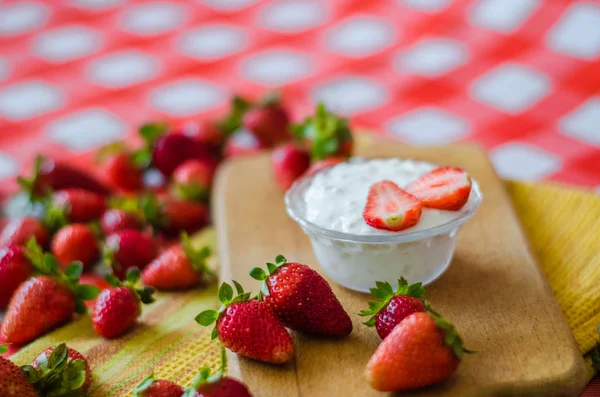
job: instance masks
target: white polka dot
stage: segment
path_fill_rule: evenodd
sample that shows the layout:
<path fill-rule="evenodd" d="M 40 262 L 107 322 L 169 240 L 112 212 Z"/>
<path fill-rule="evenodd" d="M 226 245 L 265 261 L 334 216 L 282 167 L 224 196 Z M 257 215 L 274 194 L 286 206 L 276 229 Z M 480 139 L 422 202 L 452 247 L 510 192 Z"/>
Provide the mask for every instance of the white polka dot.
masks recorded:
<path fill-rule="evenodd" d="M 209 60 L 218 59 L 242 50 L 246 44 L 245 32 L 241 29 L 236 27 L 225 25 L 205 25 L 205 26 L 186 32 L 179 38 L 178 43 L 179 50 L 183 53 L 197 58 Z"/>
<path fill-rule="evenodd" d="M 310 58 L 305 54 L 294 51 L 282 49 L 276 49 L 263 52 L 255 55 L 243 62 L 242 67 L 242 73 L 249 79 L 267 85 L 282 85 L 305 77 L 311 74 L 312 70 L 312 66 Z"/>
<path fill-rule="evenodd" d="M 94 11 L 98 11 L 112 8 L 118 5 L 125 3 L 126 0 L 72 0 L 72 4 L 77 7 L 86 9 Z"/>
<path fill-rule="evenodd" d="M 584 103 L 559 121 L 559 130 L 563 134 L 582 141 L 591 145 L 600 146 L 600 97 L 595 97 Z"/>
<path fill-rule="evenodd" d="M 373 54 L 392 44 L 396 38 L 396 28 L 388 21 L 383 19 L 365 15 L 361 15 L 346 20 L 335 26 L 326 32 L 325 39 L 326 45 L 331 51 L 348 56 L 357 57 L 369 55 Z"/>
<path fill-rule="evenodd" d="M 11 157 L 5 152 L 0 152 L 0 180 L 4 180 L 16 176 L 19 172 L 19 165 L 15 159 Z"/>
<path fill-rule="evenodd" d="M 328 82 L 317 87 L 312 93 L 312 97 L 315 102 L 323 101 L 329 109 L 338 113 L 346 115 L 350 115 L 378 108 L 388 102 L 389 98 L 389 94 L 386 88 L 382 84 L 375 80 L 360 76 L 350 76 L 336 79 Z"/>
<path fill-rule="evenodd" d="M 440 11 L 444 9 L 448 4 L 451 0 L 398 0 L 403 4 L 409 7 L 425 12 L 431 13 L 435 13 Z"/>
<path fill-rule="evenodd" d="M 389 121 L 387 126 L 393 135 L 402 140 L 415 145 L 426 145 L 445 144 L 465 137 L 468 133 L 469 129 L 469 125 L 467 121 L 459 117 L 444 110 L 432 107 L 425 107 L 411 112 L 395 118 Z"/>
<path fill-rule="evenodd" d="M 119 88 L 133 85 L 152 78 L 157 75 L 159 68 L 157 61 L 146 53 L 130 50 L 111 54 L 95 60 L 91 63 L 87 70 L 87 74 L 91 80 L 111 88 Z"/>
<path fill-rule="evenodd" d="M 260 15 L 260 19 L 261 25 L 273 30 L 292 33 L 299 32 L 312 28 L 321 24 L 326 20 L 326 11 L 322 3 L 317 1 L 295 0 L 284 0 L 272 3 L 264 7 Z"/>
<path fill-rule="evenodd" d="M 37 2 L 29 1 L 22 1 L 11 4 L 0 4 L 0 36 L 11 36 L 26 33 L 32 30 L 40 27 L 44 25 L 48 19 L 49 11 L 46 5 Z"/>
<path fill-rule="evenodd" d="M 219 87 L 211 83 L 196 79 L 186 79 L 184 80 L 179 80 L 153 90 L 150 96 L 150 102 L 152 107 L 162 112 L 176 116 L 190 116 L 224 103 L 227 99 L 225 92 Z"/>
<path fill-rule="evenodd" d="M 454 40 L 439 38 L 429 38 L 421 41 L 407 50 L 399 54 L 396 58 L 395 64 L 397 68 L 403 71 L 429 77 L 438 77 L 454 69 L 463 64 L 467 61 L 467 49 L 462 43 Z"/>
<path fill-rule="evenodd" d="M 556 155 L 530 145 L 522 143 L 508 143 L 493 150 L 490 154 L 490 158 L 499 175 L 506 178 L 525 180 L 536 180 L 544 178 L 550 174 L 559 170 L 561 166 L 561 159 Z"/>
<path fill-rule="evenodd" d="M 158 1 L 139 4 L 126 10 L 121 19 L 120 24 L 123 29 L 130 32 L 142 35 L 154 35 L 164 33 L 182 25 L 186 17 L 186 9 L 180 4 L 169 2 Z"/>
<path fill-rule="evenodd" d="M 223 11 L 233 11 L 241 9 L 246 7 L 256 2 L 258 0 L 198 0 L 202 3 L 216 9 Z"/>
<path fill-rule="evenodd" d="M 0 59 L 0 82 L 1 82 L 7 78 L 10 72 L 10 66 L 8 60 L 1 58 Z"/>
<path fill-rule="evenodd" d="M 6 86 L 0 89 L 0 114 L 8 119 L 18 121 L 32 118 L 51 111 L 59 109 L 66 102 L 63 93 L 56 87 L 40 80 L 30 80 Z"/>
<path fill-rule="evenodd" d="M 531 68 L 521 65 L 513 63 L 506 63 L 494 69 L 478 79 L 474 83 L 471 87 L 471 95 L 478 100 L 494 108 L 513 114 L 518 114 L 528 109 L 545 96 L 551 91 L 551 80 L 544 74 Z"/>
<path fill-rule="evenodd" d="M 48 138 L 53 141 L 76 152 L 83 152 L 100 147 L 123 138 L 127 128 L 124 122 L 115 115 L 101 108 L 93 108 L 70 114 L 67 116 L 54 121 L 48 125 L 47 130 Z"/>
<path fill-rule="evenodd" d="M 547 45 L 554 51 L 578 58 L 589 60 L 596 60 L 600 55 L 600 5 L 589 3 L 575 3 L 569 10 L 564 13 L 559 21 L 549 32 L 547 36 Z"/>
<path fill-rule="evenodd" d="M 45 32 L 37 36 L 33 42 L 33 52 L 40 57 L 49 61 L 56 62 L 64 62 L 91 54 L 98 50 L 101 42 L 101 38 L 99 33 L 82 26 L 66 26 L 58 29 Z"/>
<path fill-rule="evenodd" d="M 525 21 L 540 5 L 540 0 L 484 0 L 478 2 L 472 10 L 470 17 L 472 23 L 482 28 L 503 33 L 509 33 L 519 28 Z"/>

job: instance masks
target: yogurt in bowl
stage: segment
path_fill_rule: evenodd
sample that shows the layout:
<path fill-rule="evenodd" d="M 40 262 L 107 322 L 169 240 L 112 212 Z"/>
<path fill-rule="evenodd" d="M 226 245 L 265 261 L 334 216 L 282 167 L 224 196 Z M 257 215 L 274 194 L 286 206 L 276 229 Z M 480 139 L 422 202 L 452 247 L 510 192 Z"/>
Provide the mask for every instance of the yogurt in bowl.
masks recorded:
<path fill-rule="evenodd" d="M 403 188 L 424 174 L 439 167 L 433 164 L 395 158 L 383 159 L 368 159 L 354 158 L 347 162 L 340 163 L 311 176 L 300 179 L 287 191 L 285 199 L 288 213 L 303 229 L 309 237 L 317 259 L 326 274 L 335 281 L 350 289 L 366 292 L 375 285 L 375 281 L 386 281 L 393 284 L 402 276 L 411 283 L 420 282 L 427 285 L 439 277 L 448 267 L 453 255 L 456 237 L 461 225 L 473 216 L 480 204 L 482 197 L 478 184 L 473 179 L 470 196 L 466 204 L 459 211 L 446 211 L 424 207 L 418 223 L 410 228 L 400 231 L 391 231 L 373 228 L 364 221 L 363 214 L 370 186 L 382 180 L 390 180 Z"/>

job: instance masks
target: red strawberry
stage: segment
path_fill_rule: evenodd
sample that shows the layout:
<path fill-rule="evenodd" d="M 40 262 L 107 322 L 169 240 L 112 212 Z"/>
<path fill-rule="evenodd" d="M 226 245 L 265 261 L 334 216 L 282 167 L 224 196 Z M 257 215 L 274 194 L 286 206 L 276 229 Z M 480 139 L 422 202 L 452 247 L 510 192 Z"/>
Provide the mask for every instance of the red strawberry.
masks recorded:
<path fill-rule="evenodd" d="M 309 334 L 340 337 L 348 336 L 352 330 L 352 321 L 332 291 L 327 281 L 311 268 L 305 265 L 297 263 L 288 263 L 285 257 L 279 255 L 276 259 L 276 264 L 267 263 L 268 273 L 260 268 L 254 268 L 249 272 L 252 277 L 263 282 L 260 295 L 266 304 L 271 307 L 283 325 L 297 331 Z"/>
<path fill-rule="evenodd" d="M 58 230 L 53 239 L 51 245 L 51 250 L 58 260 L 62 270 L 70 263 L 74 261 L 81 261 L 85 268 L 89 268 L 99 258 L 99 249 L 96 241 L 96 237 L 88 225 L 82 224 L 70 224 Z"/>
<path fill-rule="evenodd" d="M 72 188 L 78 188 L 106 196 L 110 194 L 111 190 L 102 184 L 88 173 L 51 158 L 47 158 L 39 155 L 35 160 L 33 174 L 32 178 L 27 179 L 20 176 L 17 181 L 25 191 L 29 192 L 30 196 L 35 198 L 46 195 L 51 191 L 57 191 Z"/>
<path fill-rule="evenodd" d="M 88 391 L 91 381 L 92 373 L 85 357 L 77 351 L 68 347 L 64 343 L 54 347 L 48 348 L 35 358 L 30 366 L 24 366 L 23 369 L 27 374 L 31 383 L 41 395 L 56 396 L 65 396 Z"/>
<path fill-rule="evenodd" d="M 238 295 L 234 299 L 232 287 L 226 283 L 221 284 L 218 295 L 223 306 L 218 310 L 208 310 L 201 313 L 196 317 L 196 321 L 203 326 L 208 326 L 216 322 L 212 335 L 213 339 L 218 337 L 223 344 L 233 352 L 242 356 L 269 363 L 282 364 L 292 359 L 294 352 L 294 346 L 291 338 L 287 331 L 279 321 L 273 311 L 266 303 L 256 300 L 248 300 L 251 293 L 244 293 L 243 289 L 238 283 L 234 281 Z"/>
<path fill-rule="evenodd" d="M 34 388 L 30 383 L 26 373 L 19 367 L 7 359 L 0 357 L 0 396 L 5 397 L 38 397 L 38 394 Z M 0 354 L 4 353 L 8 351 L 4 345 L 0 345 Z"/>
<path fill-rule="evenodd" d="M 4 247 L 12 244 L 23 245 L 33 236 L 40 245 L 45 246 L 49 243 L 49 234 L 47 230 L 39 219 L 32 217 L 24 217 L 9 220 L 0 233 L 0 246 Z"/>
<path fill-rule="evenodd" d="M 422 201 L 423 206 L 436 209 L 456 211 L 463 207 L 468 201 L 472 185 L 471 179 L 468 173 L 462 169 L 454 167 L 441 167 L 423 175 L 417 180 L 411 183 L 406 188 L 406 190 Z"/>
<path fill-rule="evenodd" d="M 0 308 L 5 308 L 8 304 L 12 295 L 22 283 L 26 281 L 31 276 L 33 269 L 29 261 L 24 254 L 24 250 L 21 246 L 11 245 L 0 250 Z"/>
<path fill-rule="evenodd" d="M 332 157 L 314 162 L 306 172 L 304 175 L 311 176 L 323 170 L 331 167 L 347 160 L 347 158 L 341 157 Z"/>
<path fill-rule="evenodd" d="M 226 366 L 226 352 L 224 348 L 221 349 L 222 363 L 218 370 L 215 374 L 211 374 L 210 368 L 202 368 L 191 385 L 186 391 L 188 394 L 192 394 L 195 390 L 201 397 L 252 397 L 246 385 L 235 379 L 224 375 L 224 371 Z"/>
<path fill-rule="evenodd" d="M 372 296 L 378 300 L 374 302 L 369 302 L 369 310 L 362 310 L 360 316 L 371 316 L 369 320 L 363 324 L 371 327 L 375 326 L 378 334 L 382 340 L 386 338 L 396 325 L 409 315 L 415 312 L 425 312 L 425 305 L 421 299 L 425 292 L 425 290 L 420 283 L 409 285 L 406 279 L 402 278 L 398 281 L 398 286 L 395 294 L 390 283 L 384 282 L 377 282 L 377 287 L 370 290 Z"/>
<path fill-rule="evenodd" d="M 197 159 L 208 161 L 214 161 L 214 156 L 211 152 L 211 146 L 182 134 L 166 134 L 157 138 L 153 146 L 152 159 L 153 165 L 166 176 L 170 176 L 179 165 L 188 160 Z"/>
<path fill-rule="evenodd" d="M 119 209 L 109 209 L 104 212 L 101 219 L 101 225 L 103 232 L 107 235 L 126 229 L 141 229 L 143 225 L 140 219 L 135 214 Z"/>
<path fill-rule="evenodd" d="M 249 110 L 245 113 L 242 119 L 242 125 L 244 129 L 249 131 L 268 146 L 271 147 L 277 144 L 291 139 L 289 128 L 290 123 L 288 114 L 279 104 L 270 104 L 269 105 L 257 107 Z"/>
<path fill-rule="evenodd" d="M 160 290 L 177 290 L 190 288 L 199 284 L 207 277 L 212 275 L 212 270 L 206 265 L 206 260 L 210 255 L 210 249 L 206 246 L 196 250 L 191 244 L 186 234 L 183 234 L 181 243 L 173 246 L 162 253 L 155 259 L 144 269 L 142 277 L 144 284 L 154 287 Z"/>
<path fill-rule="evenodd" d="M 372 227 L 379 229 L 394 231 L 398 231 L 412 227 L 419 221 L 422 210 L 421 202 L 417 198 L 398 187 L 394 182 L 387 180 L 375 183 L 371 186 L 368 193 L 367 202 L 363 212 L 363 217 L 366 223 Z"/>
<path fill-rule="evenodd" d="M 224 140 L 224 134 L 216 123 L 209 121 L 203 121 L 186 129 L 184 133 L 198 141 L 211 146 L 216 150 L 218 148 L 223 144 Z"/>
<path fill-rule="evenodd" d="M 236 132 L 227 140 L 224 151 L 226 157 L 233 157 L 253 154 L 267 148 L 268 146 L 258 138 L 248 131 L 244 130 L 240 130 Z"/>
<path fill-rule="evenodd" d="M 111 267 L 114 274 L 120 279 L 124 278 L 128 270 L 133 267 L 142 269 L 154 259 L 158 253 L 158 247 L 155 240 L 152 237 L 137 230 L 127 229 L 111 234 L 106 237 L 103 252 L 104 259 L 107 265 Z"/>
<path fill-rule="evenodd" d="M 310 165 L 310 156 L 308 152 L 302 149 L 297 148 L 292 144 L 282 146 L 274 150 L 272 156 L 272 166 L 276 182 L 284 192 L 290 187 L 297 178 L 304 174 Z"/>
<path fill-rule="evenodd" d="M 216 163 L 199 160 L 189 160 L 177 167 L 172 176 L 174 183 L 173 192 L 179 197 L 188 200 L 205 200 L 208 196 L 212 183 L 214 174 L 216 170 Z"/>
<path fill-rule="evenodd" d="M 64 208 L 66 216 L 69 222 L 75 222 L 75 223 L 92 221 L 101 217 L 106 207 L 105 197 L 95 193 L 81 189 L 68 189 L 54 193 L 53 198 L 53 206 L 60 208 Z"/>
<path fill-rule="evenodd" d="M 107 281 L 115 287 L 101 292 L 97 298 L 92 317 L 92 323 L 97 333 L 104 338 L 112 338 L 120 336 L 132 328 L 135 324 L 141 312 L 141 303 L 148 304 L 154 301 L 152 296 L 154 289 L 147 287 L 140 289 L 136 289 L 135 286 L 139 281 L 140 276 L 139 269 L 133 268 L 127 272 L 127 280 L 124 285 L 115 276 L 110 274 L 106 276 Z"/>
<path fill-rule="evenodd" d="M 152 374 L 136 387 L 133 393 L 133 397 L 182 397 L 184 393 L 184 389 L 180 386 L 172 382 L 165 380 L 155 380 L 154 375 Z"/>
<path fill-rule="evenodd" d="M 40 247 L 34 242 L 30 242 L 27 247 L 26 254 L 37 272 L 43 275 L 31 278 L 20 286 L 15 292 L 9 304 L 0 333 L 0 337 L 9 342 L 17 344 L 25 344 L 67 322 L 72 318 L 73 312 L 84 313 L 86 309 L 83 301 L 95 299 L 99 292 L 98 288 L 88 285 L 79 285 L 79 277 L 83 269 L 81 263 L 74 263 L 67 268 L 63 274 L 59 269 L 58 262 L 55 257 L 48 253 L 43 253 Z"/>
<path fill-rule="evenodd" d="M 182 231 L 191 232 L 195 231 L 205 226 L 209 223 L 209 212 L 207 206 L 201 203 L 179 199 L 168 196 L 162 197 L 159 202 L 154 195 L 145 195 L 140 200 L 140 206 L 148 222 L 154 227 L 168 234 L 176 234 Z"/>
<path fill-rule="evenodd" d="M 394 328 L 392 332 L 381 343 L 368 363 L 366 369 L 367 380 L 373 388 L 379 391 L 396 391 L 412 389 L 426 386 L 443 381 L 451 375 L 456 369 L 464 352 L 471 352 L 464 348 L 462 339 L 452 324 L 433 311 L 417 312 L 410 315 Z"/>
<path fill-rule="evenodd" d="M 108 158 L 105 162 L 104 169 L 106 177 L 110 184 L 119 189 L 126 191 L 133 191 L 140 190 L 143 186 L 142 173 L 130 155 L 126 153 L 117 153 Z"/>

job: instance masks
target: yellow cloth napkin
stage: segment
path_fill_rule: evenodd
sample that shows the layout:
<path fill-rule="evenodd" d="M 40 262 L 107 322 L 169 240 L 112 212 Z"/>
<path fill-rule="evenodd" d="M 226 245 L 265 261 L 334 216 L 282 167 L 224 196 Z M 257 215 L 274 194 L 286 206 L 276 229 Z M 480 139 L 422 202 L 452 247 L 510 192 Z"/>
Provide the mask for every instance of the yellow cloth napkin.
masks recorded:
<path fill-rule="evenodd" d="M 90 392 L 90 396 L 129 396 L 136 385 L 153 371 L 157 377 L 173 380 L 185 385 L 190 383 L 199 367 L 207 364 L 216 369 L 219 358 L 219 345 L 209 339 L 210 330 L 197 325 L 193 319 L 200 311 L 217 306 L 216 285 L 204 290 L 160 295 L 157 302 L 145 308 L 140 323 L 132 332 L 117 340 L 103 340 L 96 335 L 87 316 L 29 345 L 13 356 L 13 360 L 20 364 L 28 363 L 40 350 L 64 341 L 87 356 L 94 371 L 94 379 Z M 532 248 L 565 314 L 582 353 L 587 353 L 598 341 L 596 326 L 600 321 L 600 202 L 600 196 L 581 190 L 569 189 L 553 185 L 507 182 L 507 186 Z M 216 248 L 214 230 L 208 228 L 194 239 L 197 244 L 208 244 Z"/>

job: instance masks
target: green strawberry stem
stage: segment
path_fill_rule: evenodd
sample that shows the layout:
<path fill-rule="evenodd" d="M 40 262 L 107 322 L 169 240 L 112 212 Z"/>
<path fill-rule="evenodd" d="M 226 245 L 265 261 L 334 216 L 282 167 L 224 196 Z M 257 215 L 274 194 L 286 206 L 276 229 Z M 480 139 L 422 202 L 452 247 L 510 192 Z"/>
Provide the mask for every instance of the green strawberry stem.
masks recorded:
<path fill-rule="evenodd" d="M 168 131 L 169 125 L 164 122 L 152 122 L 144 124 L 139 128 L 138 132 L 144 142 L 144 147 L 132 153 L 131 157 L 135 165 L 139 168 L 144 169 L 150 166 L 152 158 L 153 147 L 157 139 Z"/>
<path fill-rule="evenodd" d="M 385 309 L 392 298 L 396 296 L 408 296 L 421 299 L 425 293 L 425 289 L 422 285 L 422 283 L 417 283 L 409 285 L 407 280 L 402 277 L 398 281 L 398 285 L 396 290 L 394 293 L 392 286 L 387 282 L 376 281 L 376 287 L 370 289 L 370 293 L 376 300 L 368 303 L 370 309 L 366 310 L 362 310 L 359 314 L 361 316 L 371 316 L 364 324 L 370 327 L 375 326 L 378 313 Z"/>
<path fill-rule="evenodd" d="M 275 273 L 279 268 L 283 266 L 287 263 L 287 259 L 282 255 L 278 255 L 275 259 L 275 264 L 271 263 L 266 263 L 267 269 L 266 273 L 262 268 L 256 267 L 251 269 L 249 273 L 251 277 L 257 280 L 262 281 L 260 291 L 257 297 L 258 300 L 262 300 L 264 296 L 269 296 L 270 293 L 267 282 L 268 277 Z"/>
<path fill-rule="evenodd" d="M 144 396 L 144 392 L 149 388 L 150 388 L 155 381 L 155 377 L 153 373 L 150 375 L 145 379 L 134 389 L 133 393 L 133 397 L 142 397 Z"/>
<path fill-rule="evenodd" d="M 138 298 L 141 303 L 145 304 L 149 304 L 155 301 L 153 294 L 155 293 L 155 289 L 151 287 L 144 286 L 141 288 L 136 288 L 141 278 L 141 274 L 139 268 L 133 267 L 128 269 L 125 282 L 123 282 L 117 278 L 114 274 L 109 274 L 105 275 L 105 279 L 111 286 L 116 287 L 126 287 L 130 289 Z"/>
<path fill-rule="evenodd" d="M 4 353 L 8 352 L 8 344 L 1 344 L 0 347 L 0 354 L 4 354 Z"/>
<path fill-rule="evenodd" d="M 178 183 L 173 185 L 173 191 L 174 195 L 182 199 L 192 201 L 205 202 L 208 198 L 209 192 L 206 188 L 195 183 L 183 184 Z"/>
<path fill-rule="evenodd" d="M 75 299 L 75 311 L 80 314 L 84 314 L 87 310 L 84 301 L 96 299 L 101 290 L 97 287 L 92 285 L 80 284 L 79 279 L 83 271 L 83 264 L 78 261 L 72 263 L 66 268 L 64 272 L 61 272 L 57 259 L 52 254 L 43 252 L 41 248 L 37 243 L 34 237 L 27 242 L 25 254 L 34 268 L 34 274 L 49 276 L 55 278 L 72 291 Z"/>
<path fill-rule="evenodd" d="M 241 126 L 242 116 L 254 105 L 250 101 L 246 99 L 239 96 L 234 96 L 231 101 L 231 109 L 229 114 L 224 118 L 217 123 L 219 129 L 223 132 L 225 136 L 229 136 L 236 132 Z"/>
<path fill-rule="evenodd" d="M 470 354 L 475 352 L 464 347 L 463 341 L 459 333 L 451 322 L 432 309 L 428 301 L 424 301 L 425 308 L 427 313 L 434 321 L 436 325 L 444 334 L 444 343 L 451 348 L 455 355 L 460 360 L 464 352 Z"/>
<path fill-rule="evenodd" d="M 217 320 L 230 304 L 245 302 L 249 300 L 251 293 L 249 292 L 244 292 L 243 288 L 237 281 L 233 280 L 233 283 L 236 289 L 238 295 L 234 297 L 233 288 L 225 282 L 222 283 L 218 292 L 218 296 L 222 306 L 217 310 L 207 310 L 200 313 L 195 317 L 195 321 L 202 326 L 209 326 L 217 322 Z M 215 325 L 211 334 L 211 339 L 215 340 L 218 336 L 218 331 Z"/>
<path fill-rule="evenodd" d="M 39 174 L 41 170 L 42 166 L 46 159 L 44 156 L 38 155 L 35 159 L 31 177 L 27 178 L 21 176 L 17 177 L 17 182 L 22 189 L 22 190 L 26 192 L 31 202 L 32 201 L 39 201 L 40 198 L 43 198 L 45 192 L 40 196 L 37 195 L 35 191 Z"/>
<path fill-rule="evenodd" d="M 55 232 L 61 228 L 69 224 L 68 216 L 67 215 L 70 211 L 70 207 L 68 204 L 64 205 L 58 205 L 54 203 L 51 196 L 47 197 L 48 198 L 41 199 L 44 209 L 44 216 L 42 222 L 45 227 L 52 232 Z"/>

